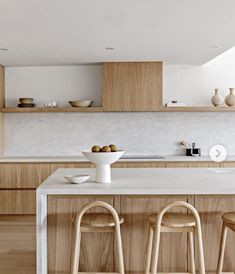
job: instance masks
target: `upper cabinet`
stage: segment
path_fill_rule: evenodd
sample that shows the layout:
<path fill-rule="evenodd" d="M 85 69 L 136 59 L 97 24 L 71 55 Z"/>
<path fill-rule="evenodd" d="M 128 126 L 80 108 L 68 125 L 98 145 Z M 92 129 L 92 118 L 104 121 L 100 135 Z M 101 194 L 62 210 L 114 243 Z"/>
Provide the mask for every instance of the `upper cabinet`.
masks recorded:
<path fill-rule="evenodd" d="M 161 108 L 162 100 L 162 62 L 111 62 L 103 64 L 103 107 L 104 111 L 156 111 Z"/>

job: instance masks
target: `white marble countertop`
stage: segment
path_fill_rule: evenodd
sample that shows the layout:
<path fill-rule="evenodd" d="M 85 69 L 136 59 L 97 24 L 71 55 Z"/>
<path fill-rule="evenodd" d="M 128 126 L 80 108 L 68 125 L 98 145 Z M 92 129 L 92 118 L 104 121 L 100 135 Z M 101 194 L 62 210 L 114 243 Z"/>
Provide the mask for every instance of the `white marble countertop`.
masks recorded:
<path fill-rule="evenodd" d="M 208 168 L 155 168 L 118 168 L 112 169 L 112 182 L 109 184 L 96 183 L 94 180 L 95 176 L 95 169 L 91 168 L 86 168 L 78 169 L 74 168 L 72 169 L 57 169 L 37 190 L 37 194 L 50 195 L 62 194 L 93 195 L 156 195 L 178 195 L 201 194 L 235 194 L 235 169 L 231 168 L 222 169 Z M 64 177 L 64 175 L 74 175 L 77 174 L 87 174 L 91 175 L 91 180 L 80 185 L 68 183 Z"/>
<path fill-rule="evenodd" d="M 8 156 L 0 158 L 0 163 L 42 163 L 59 162 L 89 162 L 86 158 L 80 155 L 78 156 L 39 156 L 35 157 L 31 156 L 30 157 L 22 156 Z M 172 162 L 176 161 L 181 162 L 187 162 L 208 161 L 212 162 L 212 161 L 209 156 L 191 157 L 193 156 L 165 156 L 163 155 L 164 158 L 150 159 L 146 158 L 136 159 L 121 159 L 117 162 Z M 224 161 L 235 161 L 235 156 L 230 156 Z"/>

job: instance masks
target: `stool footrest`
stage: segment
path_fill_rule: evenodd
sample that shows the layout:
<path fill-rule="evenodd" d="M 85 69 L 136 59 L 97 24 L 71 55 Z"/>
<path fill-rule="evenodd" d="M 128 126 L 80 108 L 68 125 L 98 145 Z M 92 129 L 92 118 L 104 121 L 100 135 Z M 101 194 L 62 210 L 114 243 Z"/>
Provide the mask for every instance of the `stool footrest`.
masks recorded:
<path fill-rule="evenodd" d="M 191 272 L 157 272 L 157 274 L 191 274 Z M 153 274 L 151 272 L 148 274 Z"/>
<path fill-rule="evenodd" d="M 191 274 L 191 272 L 157 272 L 157 274 Z M 222 272 L 222 274 L 235 274 L 234 272 Z M 209 274 L 215 274 L 215 272 L 207 272 L 207 274 L 211 273 Z M 151 272 L 148 274 L 153 274 Z"/>
<path fill-rule="evenodd" d="M 119 274 L 119 272 L 78 272 L 78 274 Z"/>

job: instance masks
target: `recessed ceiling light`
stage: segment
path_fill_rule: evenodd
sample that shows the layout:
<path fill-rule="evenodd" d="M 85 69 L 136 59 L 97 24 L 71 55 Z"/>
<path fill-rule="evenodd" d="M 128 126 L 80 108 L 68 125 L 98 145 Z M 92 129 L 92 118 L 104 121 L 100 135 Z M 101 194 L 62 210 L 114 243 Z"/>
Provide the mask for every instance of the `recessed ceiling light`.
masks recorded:
<path fill-rule="evenodd" d="M 105 50 L 114 50 L 114 48 L 112 47 L 106 47 Z"/>
<path fill-rule="evenodd" d="M 10 49 L 6 48 L 0 48 L 0 51 L 8 51 Z"/>

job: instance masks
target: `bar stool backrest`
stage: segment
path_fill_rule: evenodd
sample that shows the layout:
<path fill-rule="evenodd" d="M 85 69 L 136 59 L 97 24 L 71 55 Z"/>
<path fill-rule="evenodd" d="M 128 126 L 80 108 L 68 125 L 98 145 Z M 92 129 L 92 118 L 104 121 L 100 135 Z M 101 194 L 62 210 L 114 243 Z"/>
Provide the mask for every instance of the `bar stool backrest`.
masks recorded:
<path fill-rule="evenodd" d="M 82 207 L 79 213 L 76 217 L 75 224 L 78 226 L 80 226 L 83 215 L 90 209 L 96 207 L 101 207 L 107 209 L 107 211 L 109 211 L 113 217 L 115 222 L 115 226 L 118 227 L 119 225 L 119 217 L 115 209 L 109 204 L 105 202 L 101 201 L 94 201 Z"/>
<path fill-rule="evenodd" d="M 199 215 L 197 211 L 193 206 L 186 202 L 182 201 L 176 201 L 169 204 L 162 208 L 162 209 L 158 215 L 157 216 L 157 220 L 156 224 L 159 230 L 161 225 L 162 219 L 163 217 L 166 212 L 175 207 L 182 207 L 187 209 L 191 212 L 195 219 L 195 220 L 198 230 L 201 230 L 201 224 Z"/>

